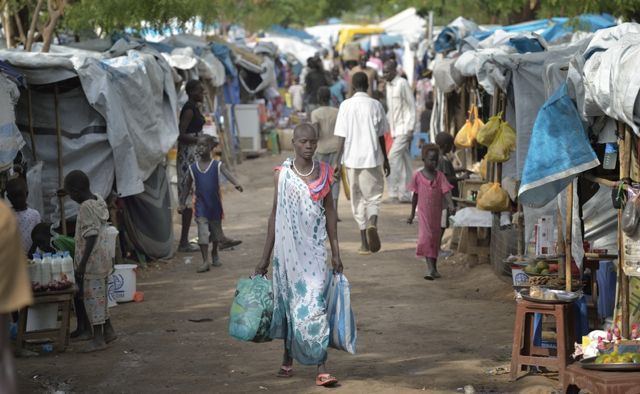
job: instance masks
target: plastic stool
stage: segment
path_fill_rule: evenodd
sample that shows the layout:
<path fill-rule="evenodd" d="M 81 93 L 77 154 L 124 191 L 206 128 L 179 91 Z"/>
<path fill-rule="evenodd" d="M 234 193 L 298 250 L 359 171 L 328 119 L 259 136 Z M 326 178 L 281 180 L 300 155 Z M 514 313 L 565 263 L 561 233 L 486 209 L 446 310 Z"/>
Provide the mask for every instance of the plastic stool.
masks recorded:
<path fill-rule="evenodd" d="M 544 304 L 522 300 L 517 303 L 512 349 L 511 370 L 511 381 L 516 380 L 523 366 L 551 367 L 558 370 L 561 384 L 565 369 L 568 364 L 572 346 L 574 342 L 574 325 L 571 319 L 573 304 Z M 536 313 L 553 315 L 556 321 L 557 345 L 556 349 L 540 348 L 533 344 L 534 337 L 533 321 L 532 317 Z"/>

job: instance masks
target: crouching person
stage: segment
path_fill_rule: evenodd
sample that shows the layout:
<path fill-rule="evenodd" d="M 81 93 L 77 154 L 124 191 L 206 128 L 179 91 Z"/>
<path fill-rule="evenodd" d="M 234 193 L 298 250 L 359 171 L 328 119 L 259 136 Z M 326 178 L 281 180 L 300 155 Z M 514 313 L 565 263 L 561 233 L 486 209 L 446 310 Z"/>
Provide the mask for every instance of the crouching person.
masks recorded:
<path fill-rule="evenodd" d="M 106 230 L 108 226 L 109 213 L 107 205 L 102 198 L 93 194 L 90 189 L 90 182 L 88 177 L 84 172 L 76 170 L 69 173 L 64 180 L 64 190 L 70 197 L 74 201 L 80 205 L 77 216 L 75 235 L 75 270 L 87 316 L 92 327 L 93 337 L 91 342 L 82 351 L 91 352 L 105 349 L 108 343 L 116 339 L 115 333 L 111 325 L 108 312 L 107 287 L 108 277 L 112 269 L 112 263 L 106 240 Z"/>

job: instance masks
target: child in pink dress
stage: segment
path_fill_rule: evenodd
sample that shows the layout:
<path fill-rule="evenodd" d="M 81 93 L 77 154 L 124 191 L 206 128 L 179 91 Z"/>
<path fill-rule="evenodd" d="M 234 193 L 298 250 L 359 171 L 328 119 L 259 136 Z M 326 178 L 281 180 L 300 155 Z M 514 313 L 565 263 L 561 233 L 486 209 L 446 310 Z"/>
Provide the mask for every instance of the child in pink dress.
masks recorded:
<path fill-rule="evenodd" d="M 427 264 L 427 272 L 424 278 L 430 280 L 440 277 L 436 264 L 437 259 L 440 248 L 441 232 L 441 217 L 444 199 L 449 210 L 453 212 L 454 206 L 451 195 L 452 186 L 447 180 L 445 175 L 437 170 L 440 152 L 438 146 L 434 144 L 425 144 L 422 148 L 422 159 L 425 166 L 420 170 L 416 171 L 411 181 L 407 187 L 413 194 L 411 214 L 407 221 L 409 224 L 413 223 L 417 206 L 419 217 L 419 228 L 416 255 L 420 257 L 425 257 Z"/>

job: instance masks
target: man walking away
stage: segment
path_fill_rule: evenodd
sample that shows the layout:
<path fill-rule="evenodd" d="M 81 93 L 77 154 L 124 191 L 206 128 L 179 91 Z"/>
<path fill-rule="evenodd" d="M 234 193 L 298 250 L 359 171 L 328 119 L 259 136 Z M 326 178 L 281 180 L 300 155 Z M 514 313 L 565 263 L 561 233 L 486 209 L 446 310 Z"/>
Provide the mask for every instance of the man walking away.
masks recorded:
<path fill-rule="evenodd" d="M 316 160 L 325 162 L 335 169 L 339 165 L 338 158 L 338 151 L 340 143 L 340 139 L 334 135 L 334 131 L 338 112 L 337 108 L 330 106 L 330 100 L 331 96 L 330 89 L 326 87 L 320 87 L 318 91 L 318 102 L 320 106 L 311 113 L 311 122 L 318 132 L 318 142 L 316 152 Z M 333 183 L 331 186 L 331 192 L 334 205 L 337 210 L 337 201 L 339 196 L 340 186 L 340 174 L 335 174 Z"/>
<path fill-rule="evenodd" d="M 406 186 L 412 177 L 412 165 L 410 151 L 413 130 L 415 126 L 415 102 L 412 90 L 407 80 L 399 76 L 397 72 L 397 63 L 393 60 L 389 60 L 384 64 L 383 77 L 387 82 L 386 87 L 386 100 L 388 108 L 387 117 L 390 125 L 393 142 L 389 155 L 389 159 L 391 167 L 391 173 L 389 177 L 389 201 L 398 201 L 404 203 L 411 203 L 411 195 Z"/>
<path fill-rule="evenodd" d="M 340 137 L 340 144 L 338 159 L 347 169 L 351 194 L 351 203 L 353 214 L 361 233 L 361 246 L 358 254 L 366 255 L 380 250 L 381 244 L 377 228 L 378 216 L 378 207 L 381 201 L 384 188 L 383 165 L 385 177 L 389 175 L 390 170 L 385 148 L 384 134 L 389 128 L 382 104 L 368 96 L 367 91 L 369 87 L 367 75 L 361 71 L 353 75 L 351 82 L 355 92 L 352 98 L 345 100 L 340 107 L 336 123 L 334 135 Z M 338 165 L 336 173 L 341 172 Z"/>

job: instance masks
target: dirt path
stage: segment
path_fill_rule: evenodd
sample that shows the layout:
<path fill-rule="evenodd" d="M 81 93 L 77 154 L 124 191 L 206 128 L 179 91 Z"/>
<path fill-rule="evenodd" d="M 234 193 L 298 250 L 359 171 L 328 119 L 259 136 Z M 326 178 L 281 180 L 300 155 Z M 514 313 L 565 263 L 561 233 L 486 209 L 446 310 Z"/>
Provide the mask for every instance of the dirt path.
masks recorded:
<path fill-rule="evenodd" d="M 270 157 L 245 162 L 238 169 L 246 191 L 242 195 L 232 190 L 225 194 L 225 230 L 229 236 L 243 239 L 244 243 L 234 251 L 222 252 L 223 266 L 203 275 L 194 273 L 200 258 L 195 256 L 191 265 L 185 264 L 182 253 L 169 262 L 154 263 L 138 273 L 138 289 L 145 294 L 145 302 L 124 304 L 111 309 L 112 320 L 120 338 L 107 351 L 87 355 L 74 352 L 74 345 L 64 354 L 20 359 L 17 363 L 21 392 L 30 393 L 63 391 L 67 393 L 243 393 L 266 392 L 306 393 L 326 392 L 313 386 L 315 368 L 297 366 L 292 379 L 279 379 L 274 376 L 281 360 L 282 341 L 257 344 L 236 341 L 227 335 L 228 313 L 237 280 L 252 273 L 262 249 L 273 190 L 271 169 L 283 159 Z M 516 383 L 508 383 L 508 375 L 491 376 L 485 372 L 492 367 L 509 365 L 514 311 L 511 286 L 494 275 L 487 264 L 468 269 L 454 257 L 440 263 L 443 279 L 430 283 L 423 279 L 424 263 L 413 258 L 417 228 L 404 223 L 410 207 L 404 205 L 383 205 L 381 213 L 382 252 L 364 258 L 355 253 L 359 236 L 347 202 L 342 199 L 340 209 L 342 219 L 339 229 L 345 273 L 352 284 L 352 303 L 358 323 L 358 355 L 330 350 L 328 367 L 341 381 L 341 386 L 334 391 L 344 393 L 401 393 L 418 391 L 449 394 L 470 383 L 479 392 L 554 392 L 558 381 L 539 376 L 522 378 Z M 206 319 L 198 323 L 189 320 Z"/>

